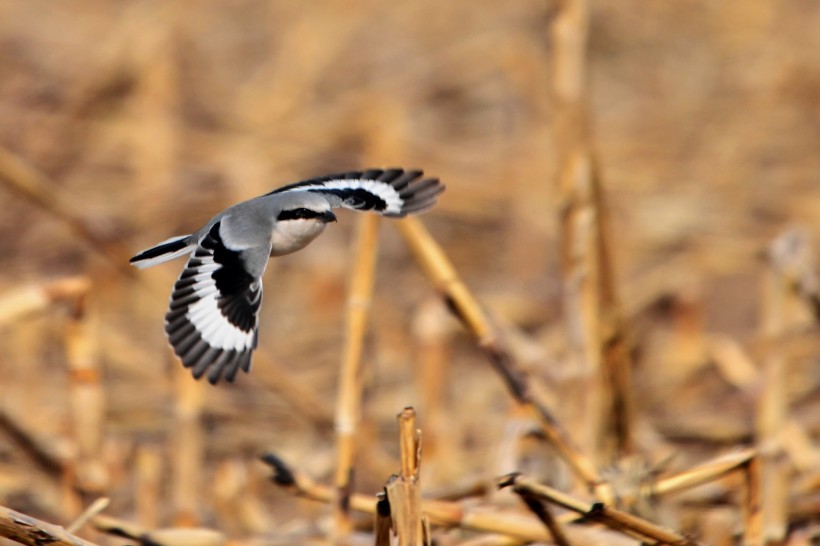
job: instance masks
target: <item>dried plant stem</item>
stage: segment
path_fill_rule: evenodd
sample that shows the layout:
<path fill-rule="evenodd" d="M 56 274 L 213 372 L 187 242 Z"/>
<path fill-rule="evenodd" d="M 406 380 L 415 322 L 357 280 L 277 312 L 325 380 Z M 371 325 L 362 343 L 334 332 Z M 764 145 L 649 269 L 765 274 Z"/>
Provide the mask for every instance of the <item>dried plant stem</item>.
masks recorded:
<path fill-rule="evenodd" d="M 352 529 L 349 514 L 354 466 L 355 446 L 361 411 L 361 371 L 362 351 L 373 290 L 378 243 L 378 229 L 381 221 L 377 215 L 364 215 L 359 220 L 354 259 L 350 275 L 349 293 L 346 312 L 345 348 L 341 365 L 336 411 L 336 472 L 335 476 L 336 498 L 334 505 L 334 540 L 337 544 L 344 540 Z"/>
<path fill-rule="evenodd" d="M 415 411 L 411 408 L 406 408 L 397 416 L 400 435 L 400 448 L 401 470 L 400 474 L 389 479 L 385 489 L 390 508 L 393 532 L 397 539 L 399 546 L 423 546 L 430 543 L 424 532 L 425 527 L 423 514 L 421 508 L 421 490 L 419 482 L 419 470 L 421 450 L 421 434 L 415 425 Z"/>
<path fill-rule="evenodd" d="M 512 486 L 513 490 L 520 495 L 543 500 L 553 503 L 583 515 L 585 519 L 597 520 L 615 530 L 635 534 L 666 544 L 693 545 L 697 543 L 677 533 L 667 530 L 636 516 L 611 508 L 599 503 L 592 504 L 578 500 L 571 496 L 549 487 L 533 481 L 520 474 L 513 474 L 500 478 L 499 483 L 501 487 Z"/>
<path fill-rule="evenodd" d="M 554 51 L 553 95 L 558 163 L 558 183 L 561 197 L 562 255 L 566 313 L 570 339 L 580 375 L 584 380 L 579 387 L 584 395 L 575 397 L 583 404 L 576 413 L 584 417 L 578 428 L 587 431 L 582 445 L 587 453 L 604 454 L 603 464 L 617 455 L 632 452 L 631 411 L 631 366 L 626 328 L 615 289 L 608 238 L 610 232 L 603 192 L 590 141 L 586 91 L 586 46 L 588 30 L 588 9 L 586 0 L 561 0 L 549 30 Z M 615 434 L 615 446 L 610 440 L 610 428 Z"/>
<path fill-rule="evenodd" d="M 100 497 L 84 510 L 82 514 L 77 518 L 68 526 L 66 527 L 66 531 L 70 533 L 74 533 L 81 529 L 87 522 L 107 508 L 110 503 L 110 499 L 106 497 Z"/>
<path fill-rule="evenodd" d="M 95 546 L 91 543 L 75 536 L 59 526 L 48 523 L 15 511 L 0 505 L 0 536 L 4 537 L 29 546 L 41 546 L 45 544 L 56 546 Z"/>
<path fill-rule="evenodd" d="M 547 541 L 552 539 L 541 522 L 535 518 L 521 514 L 508 513 L 477 507 L 466 507 L 458 503 L 421 499 L 421 508 L 432 524 L 437 524 L 451 527 L 455 526 L 473 531 L 502 534 L 525 541 Z M 325 503 L 333 503 L 335 496 L 334 488 L 317 483 L 303 472 L 290 467 L 273 454 L 267 454 L 262 457 L 263 462 L 271 466 L 274 472 L 272 479 L 275 483 L 297 496 Z M 570 541 L 577 546 L 597 544 L 620 545 L 633 545 L 637 543 L 614 533 L 607 532 L 602 536 L 594 530 L 576 526 L 567 526 L 565 530 Z M 372 515 L 376 513 L 377 499 L 374 495 L 351 494 L 349 507 L 353 510 Z"/>
<path fill-rule="evenodd" d="M 576 448 L 569 436 L 542 401 L 536 400 L 528 383 L 527 377 L 515 367 L 511 357 L 501 343 L 477 301 L 458 276 L 453 266 L 443 251 L 417 218 L 407 218 L 397 223 L 401 234 L 426 272 L 471 333 L 505 383 L 517 402 L 528 408 L 536 415 L 547 439 L 568 464 L 578 478 L 597 493 L 602 500 L 611 501 L 613 497 L 612 491 L 599 475 L 596 468 L 586 456 Z"/>
<path fill-rule="evenodd" d="M 751 448 L 732 453 L 726 454 L 688 470 L 659 480 L 653 487 L 652 493 L 657 496 L 672 495 L 680 492 L 715 480 L 731 472 L 742 470 L 757 456 L 757 450 Z"/>

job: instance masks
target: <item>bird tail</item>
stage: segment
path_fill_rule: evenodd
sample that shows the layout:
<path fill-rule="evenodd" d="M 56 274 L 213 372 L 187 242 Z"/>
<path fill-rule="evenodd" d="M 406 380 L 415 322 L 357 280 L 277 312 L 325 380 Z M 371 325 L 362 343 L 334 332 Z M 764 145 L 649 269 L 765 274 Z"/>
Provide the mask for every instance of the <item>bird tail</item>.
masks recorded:
<path fill-rule="evenodd" d="M 130 259 L 129 263 L 141 269 L 153 266 L 170 260 L 183 255 L 192 251 L 191 239 L 191 235 L 175 236 L 155 246 L 139 253 Z"/>

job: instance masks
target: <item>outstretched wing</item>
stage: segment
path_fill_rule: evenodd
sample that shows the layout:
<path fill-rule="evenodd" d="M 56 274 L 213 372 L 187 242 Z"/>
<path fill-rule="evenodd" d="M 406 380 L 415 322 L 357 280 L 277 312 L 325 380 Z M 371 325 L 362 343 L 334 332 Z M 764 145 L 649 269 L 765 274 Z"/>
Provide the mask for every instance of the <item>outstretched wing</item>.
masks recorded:
<path fill-rule="evenodd" d="M 165 320 L 165 329 L 174 351 L 186 367 L 192 368 L 192 375 L 198 379 L 208 370 L 208 380 L 215 385 L 223 375 L 228 381 L 233 381 L 239 368 L 248 373 L 251 367 L 251 355 L 257 344 L 258 314 L 262 297 L 261 271 L 249 272 L 246 265 L 250 253 L 263 255 L 265 264 L 271 246 L 238 250 L 232 250 L 226 246 L 220 233 L 221 222 L 217 222 L 200 242 L 174 286 Z"/>
<path fill-rule="evenodd" d="M 383 170 L 375 169 L 328 175 L 288 185 L 267 194 L 272 195 L 286 192 L 301 191 L 320 193 L 327 196 L 332 206 L 360 210 L 369 210 L 386 216 L 399 217 L 423 211 L 433 206 L 437 197 L 446 188 L 435 178 L 423 178 L 423 172 L 419 170 L 407 170 L 395 168 Z"/>

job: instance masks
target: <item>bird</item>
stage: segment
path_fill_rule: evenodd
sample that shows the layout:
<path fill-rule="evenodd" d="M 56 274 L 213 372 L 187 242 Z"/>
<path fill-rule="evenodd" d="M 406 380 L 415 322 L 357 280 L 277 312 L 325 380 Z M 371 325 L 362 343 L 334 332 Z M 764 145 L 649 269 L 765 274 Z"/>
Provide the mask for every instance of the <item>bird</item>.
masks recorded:
<path fill-rule="evenodd" d="M 223 378 L 232 384 L 239 370 L 251 372 L 253 352 L 258 344 L 259 316 L 263 290 L 262 277 L 270 257 L 282 256 L 301 250 L 322 233 L 328 224 L 337 220 L 332 209 L 339 208 L 370 212 L 394 218 L 420 213 L 432 207 L 446 187 L 436 178 L 424 178 L 423 171 L 389 168 L 346 172 L 317 177 L 286 185 L 261 196 L 236 204 L 218 213 L 195 233 L 172 237 L 131 257 L 130 263 L 141 270 L 183 256 L 189 258 L 173 287 L 165 320 L 165 332 L 174 352 L 196 380 L 206 375 L 213 386 Z"/>

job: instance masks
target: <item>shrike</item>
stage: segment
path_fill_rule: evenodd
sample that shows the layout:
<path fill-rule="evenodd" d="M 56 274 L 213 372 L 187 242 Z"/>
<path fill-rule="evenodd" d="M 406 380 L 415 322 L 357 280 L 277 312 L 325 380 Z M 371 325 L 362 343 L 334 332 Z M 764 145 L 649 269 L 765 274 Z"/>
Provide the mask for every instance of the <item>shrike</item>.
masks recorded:
<path fill-rule="evenodd" d="M 140 268 L 145 268 L 185 255 L 191 256 L 174 286 L 165 320 L 165 330 L 175 353 L 197 380 L 208 371 L 208 381 L 214 385 L 223 377 L 232 383 L 239 369 L 250 372 L 252 355 L 258 341 L 258 316 L 262 295 L 262 276 L 270 256 L 282 256 L 302 249 L 317 237 L 329 223 L 337 220 L 331 209 L 339 207 L 373 212 L 390 217 L 399 217 L 424 211 L 433 206 L 444 187 L 436 178 L 422 178 L 423 172 L 398 169 L 377 169 L 324 176 L 288 185 L 261 196 L 235 205 L 219 213 L 194 234 L 173 237 L 130 258 L 130 263 Z"/>

